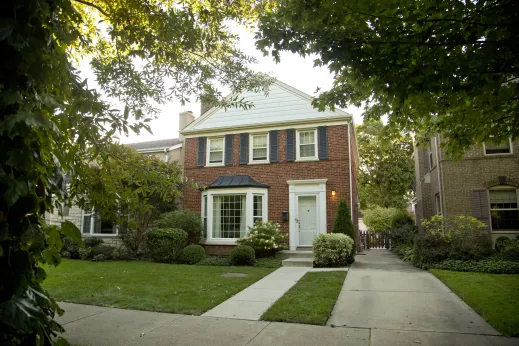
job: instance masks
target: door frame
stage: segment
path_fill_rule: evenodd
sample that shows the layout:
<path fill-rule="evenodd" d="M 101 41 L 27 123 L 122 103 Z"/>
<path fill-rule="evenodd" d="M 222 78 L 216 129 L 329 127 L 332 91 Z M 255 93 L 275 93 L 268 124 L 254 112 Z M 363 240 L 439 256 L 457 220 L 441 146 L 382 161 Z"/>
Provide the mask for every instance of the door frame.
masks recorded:
<path fill-rule="evenodd" d="M 323 234 L 327 233 L 326 200 L 326 185 L 327 179 L 312 179 L 310 180 L 291 180 L 287 181 L 289 188 L 289 250 L 295 250 L 298 246 L 299 240 L 298 223 L 294 220 L 298 218 L 298 195 L 316 195 L 316 201 L 317 234 Z"/>

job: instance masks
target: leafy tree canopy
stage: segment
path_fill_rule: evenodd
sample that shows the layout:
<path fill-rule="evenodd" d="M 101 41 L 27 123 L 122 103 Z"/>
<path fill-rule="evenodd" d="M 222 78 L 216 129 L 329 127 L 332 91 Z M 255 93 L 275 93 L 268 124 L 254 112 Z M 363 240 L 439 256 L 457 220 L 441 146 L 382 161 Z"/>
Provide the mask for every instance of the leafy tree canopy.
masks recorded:
<path fill-rule="evenodd" d="M 375 206 L 399 208 L 405 208 L 412 189 L 412 183 L 415 178 L 414 163 L 412 158 L 413 148 L 412 137 L 383 124 L 380 120 L 371 120 L 357 126 L 357 140 L 359 155 L 359 161 L 358 180 L 360 201 L 362 209 L 370 208 Z"/>
<path fill-rule="evenodd" d="M 0 171 L 0 287 L 0 344 L 52 344 L 56 333 L 64 330 L 54 319 L 55 313 L 62 313 L 56 303 L 41 286 L 46 274 L 40 263 L 58 265 L 62 235 L 81 243 L 79 230 L 72 223 L 65 223 L 60 227 L 43 227 L 44 213 L 60 206 L 65 197 L 64 176 L 70 174 L 76 179 L 89 176 L 89 162 L 98 162 L 109 156 L 101 154 L 115 134 L 149 129 L 147 124 L 155 114 L 152 102 L 162 103 L 175 99 L 185 102 L 191 97 L 202 94 L 225 105 L 248 105 L 240 100 L 223 100 L 217 86 L 225 86 L 234 90 L 261 90 L 272 81 L 267 76 L 254 74 L 247 66 L 255 60 L 236 49 L 237 38 L 226 25 L 230 19 L 248 25 L 268 5 L 268 1 L 126 0 L 5 0 L 0 2 L 0 158 L 3 165 Z M 111 100 L 123 105 L 125 109 L 118 110 L 80 78 L 76 67 L 81 60 L 90 62 L 101 90 Z"/>
<path fill-rule="evenodd" d="M 281 51 L 288 50 L 303 55 L 318 54 L 315 65 L 328 67 L 335 77 L 332 89 L 322 93 L 315 103 L 318 108 L 354 105 L 360 107 L 364 105 L 366 117 L 376 119 L 387 113 L 390 123 L 419 134 L 424 139 L 433 133 L 441 132 L 446 139 L 446 150 L 452 154 L 459 154 L 471 145 L 489 139 L 500 140 L 519 137 L 519 46 L 516 41 L 519 34 L 519 2 L 511 0 L 471 1 L 446 0 L 442 1 L 410 0 L 369 1 L 303 0 L 280 0 L 276 8 L 262 17 L 259 26 L 257 46 L 266 53 L 270 51 L 277 62 Z"/>

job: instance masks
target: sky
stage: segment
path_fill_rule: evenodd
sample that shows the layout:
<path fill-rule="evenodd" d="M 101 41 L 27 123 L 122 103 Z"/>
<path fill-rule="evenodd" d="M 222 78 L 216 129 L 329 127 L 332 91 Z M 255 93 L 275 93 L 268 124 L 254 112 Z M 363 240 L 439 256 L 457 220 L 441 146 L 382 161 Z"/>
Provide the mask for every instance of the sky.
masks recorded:
<path fill-rule="evenodd" d="M 303 58 L 296 54 L 289 52 L 283 52 L 281 55 L 280 63 L 276 64 L 271 57 L 264 57 L 262 53 L 255 49 L 255 45 L 254 34 L 241 28 L 235 28 L 240 38 L 239 48 L 246 54 L 257 58 L 259 62 L 251 67 L 257 72 L 263 72 L 271 75 L 279 80 L 308 94 L 313 96 L 318 86 L 323 91 L 331 89 L 333 78 L 326 67 L 313 67 L 313 61 L 316 57 L 311 57 Z M 178 102 L 171 102 L 163 105 L 155 106 L 161 111 L 157 118 L 149 123 L 153 134 L 144 131 L 139 135 L 132 133 L 127 137 L 121 136 L 119 142 L 126 143 L 130 143 L 164 139 L 173 138 L 178 137 L 179 131 L 178 125 L 179 113 L 186 111 L 192 111 L 197 118 L 200 114 L 200 103 L 195 103 L 187 104 L 183 106 Z M 350 107 L 345 110 L 354 116 L 354 122 L 357 124 L 362 123 L 361 110 L 355 107 Z M 91 80 L 95 78 L 93 74 L 86 65 L 82 65 L 83 75 Z"/>

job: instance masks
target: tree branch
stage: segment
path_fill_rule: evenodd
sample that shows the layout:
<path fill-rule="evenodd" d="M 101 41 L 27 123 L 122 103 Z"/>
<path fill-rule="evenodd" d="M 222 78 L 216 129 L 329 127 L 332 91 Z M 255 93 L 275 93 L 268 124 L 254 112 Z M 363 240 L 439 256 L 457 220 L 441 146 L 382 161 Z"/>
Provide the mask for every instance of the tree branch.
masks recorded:
<path fill-rule="evenodd" d="M 100 12 L 107 17 L 109 17 L 109 14 L 103 10 L 100 6 L 94 4 L 83 0 L 72 0 L 78 2 L 87 6 L 92 7 L 96 9 Z"/>

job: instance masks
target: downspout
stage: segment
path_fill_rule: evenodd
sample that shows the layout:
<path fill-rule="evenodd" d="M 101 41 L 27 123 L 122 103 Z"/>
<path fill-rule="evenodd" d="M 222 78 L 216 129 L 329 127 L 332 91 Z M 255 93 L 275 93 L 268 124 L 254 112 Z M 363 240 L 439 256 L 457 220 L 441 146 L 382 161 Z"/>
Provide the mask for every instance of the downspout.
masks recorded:
<path fill-rule="evenodd" d="M 439 145 L 439 141 L 438 140 L 439 135 L 438 133 L 435 137 L 436 154 L 437 158 L 437 171 L 438 177 L 439 191 L 440 201 L 441 215 L 445 217 L 445 210 L 443 200 L 443 184 L 441 178 L 441 174 L 440 170 L 441 170 Z"/>
<path fill-rule="evenodd" d="M 354 219 L 353 216 L 353 205 L 352 176 L 351 154 L 350 142 L 351 140 L 351 121 L 348 125 L 348 144 L 349 172 L 350 195 L 350 205 L 351 217 L 352 223 Z"/>
<path fill-rule="evenodd" d="M 168 152 L 167 148 L 164 148 L 165 158 L 165 162 L 168 163 Z"/>

